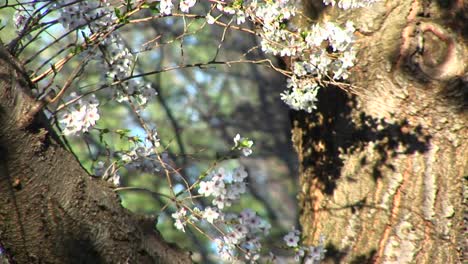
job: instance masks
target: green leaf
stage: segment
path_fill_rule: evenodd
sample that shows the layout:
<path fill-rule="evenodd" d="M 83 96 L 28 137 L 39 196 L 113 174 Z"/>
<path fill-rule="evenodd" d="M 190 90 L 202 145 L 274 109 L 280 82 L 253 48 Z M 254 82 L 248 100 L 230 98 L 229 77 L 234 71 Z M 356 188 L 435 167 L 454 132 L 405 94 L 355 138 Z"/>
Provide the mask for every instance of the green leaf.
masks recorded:
<path fill-rule="evenodd" d="M 132 2 L 131 0 L 126 0 L 125 6 L 126 4 L 127 11 L 129 11 L 133 9 Z"/>
<path fill-rule="evenodd" d="M 120 9 L 116 8 L 114 8 L 114 11 L 116 16 L 119 20 L 123 17 L 122 16 Z"/>

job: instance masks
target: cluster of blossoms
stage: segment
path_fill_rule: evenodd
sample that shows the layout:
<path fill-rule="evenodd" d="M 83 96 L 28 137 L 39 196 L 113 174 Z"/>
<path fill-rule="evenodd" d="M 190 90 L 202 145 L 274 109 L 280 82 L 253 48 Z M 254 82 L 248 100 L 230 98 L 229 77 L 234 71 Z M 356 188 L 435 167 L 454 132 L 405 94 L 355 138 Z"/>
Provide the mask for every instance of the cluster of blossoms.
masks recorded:
<path fill-rule="evenodd" d="M 337 80 L 348 79 L 350 67 L 354 66 L 355 52 L 352 45 L 354 41 L 353 34 L 355 30 L 351 22 L 347 23 L 343 28 L 339 25 L 329 22 L 322 24 L 316 24 L 307 29 L 298 29 L 288 22 L 297 12 L 295 2 L 290 0 L 268 1 L 247 1 L 218 2 L 217 9 L 226 14 L 235 15 L 238 24 L 243 23 L 247 17 L 261 26 L 259 33 L 261 40 L 261 49 L 268 54 L 286 56 L 292 61 L 292 74 L 288 80 L 288 90 L 281 94 L 282 100 L 295 110 L 304 110 L 311 113 L 316 107 L 317 93 L 320 86 L 320 80 L 325 78 Z M 208 23 L 214 23 L 215 19 L 210 14 L 206 17 Z M 340 2 L 339 6 L 345 5 Z M 353 7 L 357 5 L 352 3 Z"/>
<path fill-rule="evenodd" d="M 157 158 L 153 147 L 140 146 L 122 155 L 121 160 L 125 163 L 125 167 L 129 170 L 138 170 L 143 172 L 152 173 L 157 172 L 161 170 L 161 164 Z"/>
<path fill-rule="evenodd" d="M 97 55 L 91 47 L 82 54 L 84 56 L 89 55 L 99 63 L 99 68 L 105 69 L 103 79 L 111 83 L 115 81 L 120 81 L 126 79 L 132 75 L 136 59 L 134 55 L 126 46 L 124 41 L 121 36 L 114 31 L 117 18 L 115 12 L 106 1 L 82 1 L 68 0 L 56 1 L 55 5 L 63 7 L 58 9 L 61 15 L 59 20 L 65 28 L 70 30 L 77 27 L 88 27 L 89 32 L 104 32 L 103 36 L 100 40 L 101 47 L 105 47 L 104 53 Z M 130 96 L 134 97 L 140 106 L 144 106 L 156 93 L 149 84 L 142 84 L 140 80 L 131 79 L 121 83 L 115 90 L 115 96 L 119 102 L 128 101 Z M 87 35 L 88 31 L 82 31 L 82 34 Z"/>
<path fill-rule="evenodd" d="M 182 206 L 179 210 L 171 215 L 175 219 L 174 226 L 179 230 L 185 232 L 185 226 L 189 223 L 193 223 L 201 219 L 203 219 L 212 224 L 214 224 L 215 220 L 222 221 L 224 216 L 218 209 L 210 207 L 206 207 L 203 211 L 196 207 L 192 210 L 190 215 L 187 215 L 187 209 Z"/>
<path fill-rule="evenodd" d="M 235 258 L 236 249 L 239 249 L 244 255 L 245 259 L 253 261 L 257 260 L 260 256 L 260 251 L 262 247 L 260 238 L 269 234 L 271 225 L 258 216 L 255 212 L 250 209 L 245 209 L 239 214 L 228 214 L 225 216 L 226 230 L 229 230 L 223 237 L 215 239 L 219 254 L 224 260 L 231 261 Z"/>
<path fill-rule="evenodd" d="M 241 194 L 245 193 L 246 189 L 246 182 L 248 175 L 244 167 L 238 167 L 238 168 L 228 171 L 221 167 L 206 177 L 209 179 L 200 181 L 198 192 L 205 197 L 212 198 L 213 207 L 209 206 L 205 207 L 203 211 L 198 208 L 189 211 L 184 207 L 179 208 L 172 216 L 175 220 L 174 224 L 177 229 L 185 231 L 185 227 L 188 223 L 193 224 L 201 219 L 205 220 L 209 223 L 215 225 L 217 230 L 222 233 L 221 237 L 215 239 L 219 254 L 224 260 L 233 261 L 238 258 L 238 253 L 242 254 L 245 259 L 253 261 L 257 260 L 260 256 L 260 251 L 262 247 L 260 238 L 268 234 L 271 227 L 269 223 L 260 218 L 255 212 L 250 209 L 244 209 L 240 214 L 226 213 L 222 211 L 229 207 L 236 201 L 240 199 Z M 248 155 L 252 152 L 250 148 L 254 143 L 248 139 L 237 135 L 234 139 L 235 145 L 234 149 L 243 150 L 244 154 Z"/>
<path fill-rule="evenodd" d="M 217 9 L 226 14 L 235 15 L 238 24 L 243 23 L 248 18 L 261 26 L 259 33 L 261 40 L 261 48 L 265 53 L 274 55 L 287 56 L 294 62 L 292 66 L 292 74 L 288 80 L 288 90 L 281 94 L 282 100 L 295 110 L 304 110 L 311 113 L 316 107 L 317 93 L 321 79 L 346 80 L 349 76 L 349 69 L 354 66 L 355 52 L 353 45 L 354 40 L 353 36 L 355 29 L 350 21 L 343 27 L 328 21 L 322 24 L 316 24 L 307 29 L 298 29 L 288 22 L 297 12 L 295 1 L 288 0 L 268 1 L 241 0 L 226 2 L 218 2 Z M 323 0 L 325 4 L 335 5 L 344 9 L 367 6 L 379 0 L 366 0 L 362 1 L 352 0 Z M 216 22 L 212 15 L 208 13 L 206 21 L 210 24 Z"/>
<path fill-rule="evenodd" d="M 98 38 L 99 45 L 104 48 L 98 49 L 90 45 L 81 46 L 86 49 L 79 55 L 88 60 L 96 60 L 100 69 L 104 69 L 102 75 L 104 82 L 110 83 L 117 82 L 120 84 L 112 86 L 115 98 L 120 102 L 132 100 L 140 107 L 144 107 L 156 94 L 155 90 L 148 84 L 143 84 L 140 80 L 130 79 L 124 82 L 120 80 L 128 79 L 132 75 L 135 61 L 135 57 L 126 46 L 124 41 L 118 33 L 114 32 L 117 20 L 115 12 L 107 1 L 89 1 L 62 0 L 54 2 L 53 6 L 60 15 L 58 21 L 66 30 L 79 29 L 87 44 L 87 38 L 96 33 L 101 33 L 101 37 Z M 97 114 L 90 117 L 78 118 L 67 113 L 62 115 L 60 122 L 65 124 L 65 134 L 74 134 L 88 130 L 90 126 L 94 125 L 99 116 Z M 15 21 L 18 26 L 23 26 L 30 11 L 25 10 L 15 13 Z M 97 113 L 97 104 L 92 105 L 92 107 L 77 107 L 82 111 L 87 110 L 86 113 L 93 114 L 92 109 Z M 85 123 L 79 124 L 80 119 Z"/>
<path fill-rule="evenodd" d="M 163 153 L 159 154 L 155 153 L 155 148 L 160 146 L 158 135 L 155 130 L 151 132 L 152 139 L 148 136 L 146 140 L 144 141 L 135 136 L 131 136 L 126 133 L 129 131 L 122 130 L 118 130 L 115 132 L 123 138 L 128 138 L 131 142 L 136 143 L 132 149 L 124 151 L 119 151 L 120 160 L 111 164 L 102 161 L 98 161 L 94 166 L 94 175 L 102 177 L 105 180 L 112 182 L 114 185 L 119 186 L 121 177 L 119 171 L 123 166 L 130 171 L 136 170 L 151 174 L 161 171 L 162 167 L 167 168 L 170 162 L 167 153 Z M 163 167 L 161 163 L 161 161 L 165 163 Z"/>
<path fill-rule="evenodd" d="M 111 158 L 105 162 L 100 160 L 93 165 L 94 175 L 100 177 L 104 180 L 112 182 L 114 185 L 119 186 L 121 177 L 120 172 L 121 168 L 125 168 L 129 171 L 138 171 L 153 174 L 169 167 L 172 171 L 174 169 L 169 165 L 172 163 L 167 153 L 157 153 L 157 149 L 160 145 L 157 133 L 154 128 L 144 140 L 137 136 L 130 134 L 131 130 L 121 129 L 114 130 L 104 129 L 98 129 L 100 141 L 103 141 L 103 135 L 107 133 L 114 133 L 124 139 L 131 143 L 132 148 L 114 152 L 114 150 L 110 150 L 109 156 Z M 120 157 L 115 161 L 113 157 Z"/>
<path fill-rule="evenodd" d="M 293 61 L 292 68 L 292 75 L 288 80 L 288 90 L 281 94 L 282 100 L 295 110 L 304 110 L 311 113 L 315 107 L 320 79 L 329 78 L 337 80 L 346 79 L 349 74 L 348 69 L 354 65 L 355 53 L 352 47 L 354 41 L 353 34 L 355 30 L 351 22 L 347 23 L 344 28 L 330 22 L 312 25 L 310 29 L 295 29 L 285 22 L 296 14 L 296 8 L 292 1 L 285 0 L 267 2 L 255 9 L 256 13 L 249 15 L 262 22 L 261 43 L 263 52 L 275 55 L 287 56 Z"/>
<path fill-rule="evenodd" d="M 169 15 L 172 14 L 174 6 L 174 5 L 172 2 L 172 0 L 161 0 L 160 2 L 160 6 L 159 6 L 161 14 Z M 189 12 L 190 8 L 194 6 L 196 4 L 196 0 L 181 0 L 179 3 L 179 7 L 182 12 L 187 13 Z"/>
<path fill-rule="evenodd" d="M 55 1 L 54 6 L 60 14 L 58 21 L 67 29 L 71 30 L 87 25 L 92 29 L 98 29 L 102 27 L 106 27 L 111 25 L 112 23 L 113 16 L 110 8 L 106 1 L 87 1 L 65 0 L 61 0 L 59 1 Z"/>
<path fill-rule="evenodd" d="M 255 13 L 251 13 L 249 16 L 257 21 L 261 21 L 262 30 L 261 31 L 261 47 L 264 52 L 282 56 L 294 56 L 299 53 L 305 48 L 299 36 L 290 30 L 285 22 L 295 16 L 296 12 L 296 8 L 292 1 L 284 0 L 282 1 L 267 1 L 263 4 L 258 6 L 255 10 Z"/>
<path fill-rule="evenodd" d="M 322 260 L 323 260 L 325 256 L 326 250 L 324 246 L 324 238 L 322 237 L 320 238 L 319 245 L 315 247 L 313 246 L 305 246 L 301 245 L 301 232 L 298 230 L 293 230 L 286 234 L 283 239 L 286 243 L 287 247 L 292 248 L 296 251 L 294 258 L 298 263 L 303 257 L 303 261 L 300 263 L 314 264 L 318 264 Z"/>
<path fill-rule="evenodd" d="M 265 53 L 274 55 L 287 56 L 294 62 L 292 66 L 292 75 L 288 80 L 288 90 L 281 94 L 282 100 L 292 108 L 296 110 L 304 110 L 311 113 L 316 107 L 317 93 L 321 79 L 346 80 L 349 76 L 349 69 L 354 66 L 355 54 L 353 47 L 354 40 L 353 35 L 355 30 L 351 22 L 346 23 L 345 28 L 331 22 L 313 25 L 310 29 L 297 29 L 288 21 L 297 14 L 296 1 L 288 0 L 269 1 L 245 0 L 235 0 L 231 1 L 217 1 L 216 8 L 224 14 L 235 16 L 237 24 L 245 23 L 246 18 L 260 25 L 261 48 Z M 369 5 L 379 0 L 322 0 L 327 5 L 337 6 L 342 9 L 357 8 Z M 174 7 L 173 0 L 160 0 L 160 13 L 168 15 L 172 13 Z M 179 9 L 186 13 L 196 4 L 196 0 L 180 0 Z M 210 14 L 206 14 L 207 23 L 212 24 L 217 20 Z"/>
<path fill-rule="evenodd" d="M 103 43 L 106 47 L 106 55 L 101 55 L 97 57 L 99 63 L 99 67 L 102 68 L 107 69 L 102 77 L 109 82 L 120 81 L 127 79 L 127 80 L 114 87 L 114 95 L 118 102 L 125 102 L 133 99 L 132 102 L 136 102 L 140 107 L 144 107 L 147 103 L 149 101 L 157 95 L 156 91 L 151 86 L 149 83 L 144 83 L 137 79 L 132 78 L 128 79 L 131 75 L 138 72 L 133 72 L 134 70 L 136 59 L 134 54 L 125 46 L 124 41 L 118 34 L 110 33 Z"/>
<path fill-rule="evenodd" d="M 250 209 L 244 209 L 240 214 L 224 213 L 223 209 L 232 205 L 232 203 L 240 198 L 240 195 L 246 191 L 246 179 L 248 175 L 244 168 L 241 167 L 229 172 L 221 168 L 210 176 L 210 180 L 200 182 L 199 188 L 198 192 L 206 197 L 213 196 L 212 204 L 217 207 L 207 207 L 202 211 L 197 208 L 193 209 L 189 215 L 186 208 L 182 207 L 171 216 L 176 220 L 174 224 L 177 229 L 184 231 L 187 223 L 194 223 L 200 219 L 204 219 L 211 224 L 216 224 L 218 228 L 221 228 L 225 230 L 220 238 L 215 239 L 220 256 L 226 260 L 235 260 L 237 255 L 236 251 L 242 252 L 244 257 L 249 260 L 254 260 L 258 259 L 261 248 L 260 238 L 268 234 L 271 227 L 269 223 L 260 218 L 257 214 Z"/>
<path fill-rule="evenodd" d="M 317 95 L 319 87 L 318 83 L 313 80 L 309 78 L 298 79 L 296 76 L 292 76 L 291 78 L 287 80 L 287 87 L 289 90 L 284 91 L 281 95 L 281 99 L 290 106 L 293 110 L 304 110 L 310 113 L 315 109 L 316 109 Z"/>
<path fill-rule="evenodd" d="M 185 226 L 187 222 L 191 219 L 196 222 L 197 218 L 194 216 L 193 215 L 190 219 L 188 218 L 187 217 L 187 209 L 183 207 L 176 211 L 178 212 L 172 214 L 172 216 L 175 220 L 174 224 L 177 229 L 182 231 L 185 232 Z"/>
<path fill-rule="evenodd" d="M 174 226 L 179 230 L 185 232 L 185 226 L 188 224 L 194 224 L 201 219 L 203 219 L 212 224 L 216 224 L 218 230 L 224 229 L 222 236 L 214 240 L 221 258 L 228 261 L 232 261 L 238 258 L 237 252 L 241 251 L 245 259 L 255 261 L 260 257 L 260 250 L 262 249 L 261 240 L 262 237 L 268 235 L 271 228 L 271 225 L 260 217 L 250 209 L 244 209 L 240 214 L 225 213 L 217 208 L 210 207 L 206 207 L 203 211 L 198 208 L 195 208 L 189 212 L 184 206 L 171 215 L 174 219 Z"/>
<path fill-rule="evenodd" d="M 214 198 L 212 202 L 215 207 L 216 205 L 219 209 L 223 209 L 226 206 L 231 206 L 233 202 L 239 199 L 241 194 L 245 193 L 246 189 L 246 184 L 244 180 L 247 178 L 248 174 L 243 167 L 239 167 L 232 172 L 226 172 L 222 167 L 216 173 L 212 173 L 211 180 L 205 181 L 201 181 L 200 183 L 198 192 L 206 197 L 213 196 Z"/>
<path fill-rule="evenodd" d="M 115 89 L 115 95 L 118 102 L 123 102 L 128 101 L 133 98 L 132 102 L 136 102 L 140 107 L 145 107 L 151 99 L 157 95 L 156 91 L 149 83 L 143 84 L 140 80 L 136 79 L 131 79 L 123 83 L 122 89 Z"/>
<path fill-rule="evenodd" d="M 354 40 L 353 35 L 355 30 L 351 21 L 347 23 L 343 29 L 331 22 L 327 22 L 322 25 L 313 25 L 309 32 L 303 32 L 304 42 L 307 47 L 301 55 L 295 58 L 295 63 L 292 64 L 293 75 L 288 80 L 288 90 L 281 94 L 281 98 L 292 108 L 296 110 L 304 110 L 308 112 L 312 112 L 316 108 L 317 94 L 319 87 L 319 80 L 329 77 L 336 80 L 347 79 L 349 75 L 348 69 L 354 66 L 355 52 L 352 45 Z M 320 48 L 324 46 L 329 48 Z"/>
<path fill-rule="evenodd" d="M 99 102 L 93 93 L 92 94 L 81 98 L 61 112 L 60 111 L 59 118 L 60 122 L 64 128 L 62 133 L 65 135 L 72 135 L 82 131 L 86 132 L 90 127 L 94 126 L 96 122 L 100 117 L 98 111 Z M 74 100 L 79 96 L 74 92 L 69 95 L 69 100 Z"/>
<path fill-rule="evenodd" d="M 244 209 L 241 213 L 237 214 L 229 213 L 225 214 L 219 210 L 208 207 L 203 211 L 197 208 L 195 208 L 190 215 L 187 209 L 182 207 L 176 212 L 171 215 L 175 220 L 174 224 L 177 229 L 185 232 L 185 226 L 189 223 L 193 224 L 200 219 L 204 219 L 210 223 L 217 224 L 218 228 L 223 228 L 225 231 L 221 237 L 215 239 L 214 241 L 217 246 L 218 252 L 222 259 L 229 261 L 237 259 L 237 252 L 240 251 L 247 260 L 257 260 L 260 256 L 260 251 L 262 247 L 261 242 L 261 238 L 269 233 L 271 226 L 270 224 L 258 216 L 255 212 L 250 209 Z"/>

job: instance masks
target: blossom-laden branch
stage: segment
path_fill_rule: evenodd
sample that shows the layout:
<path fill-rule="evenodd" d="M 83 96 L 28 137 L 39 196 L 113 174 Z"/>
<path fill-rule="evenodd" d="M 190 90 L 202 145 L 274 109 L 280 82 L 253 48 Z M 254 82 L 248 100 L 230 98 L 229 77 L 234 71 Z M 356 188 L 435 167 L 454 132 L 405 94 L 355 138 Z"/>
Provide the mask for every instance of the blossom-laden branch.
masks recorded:
<path fill-rule="evenodd" d="M 20 35 L 9 45 L 16 48 L 24 38 L 33 38 L 17 51 L 23 50 L 43 32 L 47 32 L 52 25 L 59 24 L 67 32 L 33 54 L 27 61 L 28 66 L 50 47 L 61 43 L 75 31 L 75 43 L 69 45 L 71 51 L 64 55 L 66 49 L 57 53 L 52 57 L 64 56 L 42 73 L 37 72 L 50 63 L 52 59 L 41 62 L 39 67 L 33 71 L 32 81 L 38 84 L 38 100 L 46 97 L 57 75 L 77 57 L 81 65 L 59 90 L 57 95 L 49 103 L 57 102 L 67 91 L 68 97 L 53 112 L 63 128 L 63 134 L 69 136 L 79 134 L 93 129 L 100 117 L 99 108 L 101 104 L 95 92 L 112 87 L 110 98 L 129 107 L 146 135 L 146 140 L 134 140 L 134 148 L 119 154 L 118 160 L 110 163 L 96 162 L 95 173 L 113 181 L 117 186 L 120 182 L 119 169 L 125 168 L 154 174 L 163 171 L 170 193 L 152 193 L 168 198 L 168 202 L 161 210 L 171 206 L 178 209 L 172 215 L 175 227 L 183 232 L 188 224 L 212 240 L 217 245 L 219 254 L 229 261 L 242 257 L 250 261 L 258 261 L 262 252 L 262 237 L 267 235 L 271 226 L 256 213 L 248 208 L 236 215 L 225 211 L 246 192 L 248 173 L 241 167 L 230 170 L 214 165 L 191 184 L 182 177 L 185 186 L 182 191 L 175 192 L 174 178 L 179 172 L 169 164 L 160 151 L 160 141 L 154 126 L 148 124 L 141 112 L 157 94 L 154 87 L 139 78 L 167 71 L 191 67 L 202 67 L 219 64 L 228 66 L 238 63 L 264 64 L 287 76 L 287 90 L 281 94 L 282 100 L 293 109 L 311 112 L 316 108 L 317 91 L 327 83 L 339 85 L 348 78 L 356 56 L 354 26 L 350 21 L 343 25 L 327 22 L 313 25 L 309 28 L 298 28 L 291 21 L 299 12 L 294 1 L 284 0 L 211 0 L 209 11 L 200 12 L 196 5 L 198 0 L 123 1 L 114 4 L 109 1 L 62 0 L 58 1 L 32 1 L 0 7 L 17 9 L 14 22 Z M 142 71 L 137 65 L 138 53 L 129 49 L 119 31 L 129 25 L 135 25 L 168 17 L 184 19 L 184 33 L 162 45 L 179 41 L 182 48 L 184 37 L 197 32 L 207 25 L 215 25 L 224 27 L 223 35 L 213 60 L 203 63 L 185 63 L 156 70 Z M 287 56 L 291 62 L 290 69 L 284 70 L 276 66 L 267 58 L 260 60 L 245 59 L 228 61 L 216 60 L 229 28 L 260 37 L 260 48 L 266 55 Z M 321 260 L 325 251 L 322 244 L 317 247 L 300 246 L 300 232 L 294 229 L 284 237 L 287 246 L 295 251 L 297 259 L 304 258 L 304 263 L 313 263 Z M 86 65 L 92 61 L 97 63 L 102 71 L 99 88 L 86 92 L 73 91 L 68 93 Z M 344 9 L 368 6 L 378 0 L 322 0 L 326 4 Z M 232 151 L 248 156 L 252 153 L 253 141 L 236 134 Z M 206 20 L 196 31 L 190 32 L 185 19 Z M 201 206 L 195 201 L 202 198 L 211 201 L 211 206 Z M 159 44 L 161 34 L 145 44 Z M 41 81 L 50 77 L 49 83 L 41 88 Z M 53 20 L 40 22 L 50 14 Z M 197 188 L 199 196 L 191 193 Z M 210 232 L 200 226 L 212 228 Z M 129 190 L 124 187 L 117 191 Z M 33 31 L 41 29 L 33 35 Z"/>

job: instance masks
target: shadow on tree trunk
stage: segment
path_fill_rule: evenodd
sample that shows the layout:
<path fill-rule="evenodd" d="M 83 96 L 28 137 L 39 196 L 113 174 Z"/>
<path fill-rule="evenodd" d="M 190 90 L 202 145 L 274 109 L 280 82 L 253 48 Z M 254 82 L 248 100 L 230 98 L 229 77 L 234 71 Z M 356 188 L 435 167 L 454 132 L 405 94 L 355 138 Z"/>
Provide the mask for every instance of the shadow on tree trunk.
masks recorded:
<path fill-rule="evenodd" d="M 331 195 L 335 189 L 337 181 L 343 176 L 341 170 L 344 164 L 339 154 L 353 154 L 361 151 L 368 146 L 372 145 L 378 157 L 372 157 L 372 175 L 375 181 L 383 176 L 382 168 L 394 169 L 390 159 L 402 154 L 423 153 L 428 150 L 431 136 L 423 133 L 420 126 L 410 129 L 407 119 L 390 124 L 383 119 L 377 119 L 363 112 L 352 113 L 352 110 L 357 108 L 355 97 L 349 95 L 338 87 L 330 87 L 320 89 L 318 96 L 318 111 L 311 114 L 304 112 L 296 112 L 292 113 L 295 124 L 301 131 L 303 153 L 299 153 L 303 162 L 303 166 L 311 169 L 314 175 L 323 186 L 323 191 L 327 194 Z M 370 158 L 365 155 L 360 158 L 360 165 L 364 166 L 370 162 Z M 354 181 L 354 177 L 348 177 L 347 180 Z"/>

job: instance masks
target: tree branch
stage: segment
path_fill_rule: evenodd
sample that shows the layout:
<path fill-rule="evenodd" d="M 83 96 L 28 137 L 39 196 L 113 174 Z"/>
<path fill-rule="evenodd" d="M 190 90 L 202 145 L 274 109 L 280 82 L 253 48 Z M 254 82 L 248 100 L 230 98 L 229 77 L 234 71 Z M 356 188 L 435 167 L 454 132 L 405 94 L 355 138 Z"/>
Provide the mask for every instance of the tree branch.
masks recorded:
<path fill-rule="evenodd" d="M 0 141 L 0 152 L 2 156 L 0 160 L 0 240 L 13 260 L 20 263 L 191 263 L 190 254 L 179 249 L 165 242 L 155 228 L 155 219 L 139 218 L 122 207 L 118 196 L 108 183 L 90 177 L 81 167 L 72 154 L 65 150 L 46 120 L 42 112 L 38 113 L 27 128 L 20 127 L 18 123 L 25 109 L 30 108 L 33 101 L 25 93 L 31 83 L 23 73 L 20 66 L 4 49 L 0 47 Z"/>

